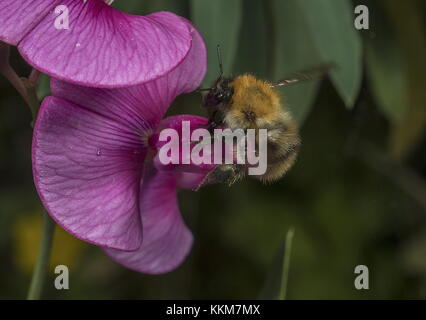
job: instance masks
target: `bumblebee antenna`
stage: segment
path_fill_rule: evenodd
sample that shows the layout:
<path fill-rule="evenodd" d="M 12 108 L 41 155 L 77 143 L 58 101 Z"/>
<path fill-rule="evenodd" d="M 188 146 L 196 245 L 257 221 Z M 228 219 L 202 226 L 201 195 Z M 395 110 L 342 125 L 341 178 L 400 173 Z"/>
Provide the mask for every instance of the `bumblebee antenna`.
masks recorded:
<path fill-rule="evenodd" d="M 222 58 L 220 49 L 220 45 L 218 43 L 217 48 L 217 56 L 219 65 L 220 75 L 220 79 L 223 75 L 223 69 Z"/>
<path fill-rule="evenodd" d="M 196 90 L 196 92 L 200 92 L 209 91 L 212 89 L 210 88 L 200 88 Z"/>
<path fill-rule="evenodd" d="M 220 49 L 220 45 L 218 43 L 217 46 L 217 56 L 219 65 L 219 69 L 220 73 L 219 78 L 220 80 L 223 76 L 223 69 L 222 58 Z M 200 88 L 196 90 L 197 93 L 206 91 L 210 91 L 212 89 L 210 88 Z"/>

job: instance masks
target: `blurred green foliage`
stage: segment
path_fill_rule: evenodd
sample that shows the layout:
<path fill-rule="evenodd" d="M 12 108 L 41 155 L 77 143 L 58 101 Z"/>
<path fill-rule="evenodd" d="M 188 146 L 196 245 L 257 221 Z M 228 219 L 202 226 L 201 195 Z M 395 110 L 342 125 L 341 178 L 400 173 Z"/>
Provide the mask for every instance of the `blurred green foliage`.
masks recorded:
<path fill-rule="evenodd" d="M 221 185 L 209 186 L 196 193 L 183 190 L 180 195 L 181 209 L 195 236 L 194 249 L 184 265 L 170 274 L 159 276 L 142 275 L 125 269 L 104 256 L 99 249 L 87 244 L 70 244 L 69 240 L 57 238 L 55 245 L 68 251 L 75 261 L 71 270 L 70 291 L 58 291 L 48 284 L 45 297 L 54 299 L 137 298 L 257 298 L 268 276 L 276 291 L 282 264 L 280 246 L 289 227 L 295 228 L 287 294 L 289 299 L 342 298 L 367 299 L 426 298 L 426 165 L 425 127 L 426 123 L 426 70 L 425 1 L 372 0 L 368 1 L 328 0 L 116 0 L 114 6 L 130 13 L 145 14 L 161 10 L 169 10 L 190 19 L 202 32 L 209 50 L 209 70 L 205 81 L 207 85 L 218 75 L 216 45 L 221 44 L 225 73 L 231 76 L 247 72 L 272 80 L 326 62 L 334 62 L 337 66 L 328 80 L 282 89 L 284 100 L 300 124 L 303 144 L 297 164 L 284 179 L 272 185 L 265 186 L 249 178 L 229 189 Z M 0 298 L 21 298 L 25 296 L 30 276 L 21 256 L 22 252 L 37 251 L 38 242 L 28 238 L 28 228 L 38 228 L 33 216 L 41 209 L 32 183 L 30 154 L 31 132 L 31 116 L 24 103 L 7 82 L 0 77 L 0 260 Z M 194 93 L 177 98 L 169 113 L 205 114 L 200 105 L 200 96 Z M 370 270 L 370 291 L 359 291 L 353 287 L 355 265 L 366 264 Z M 354 7 L 360 3 L 370 8 L 370 29 L 359 31 L 353 27 Z M 20 75 L 28 75 L 30 70 L 14 50 L 11 61 Z M 48 83 L 44 77 L 39 88 L 40 98 L 48 94 Z M 53 260 L 67 262 L 67 257 L 59 255 Z M 53 284 L 53 273 L 48 280 Z"/>

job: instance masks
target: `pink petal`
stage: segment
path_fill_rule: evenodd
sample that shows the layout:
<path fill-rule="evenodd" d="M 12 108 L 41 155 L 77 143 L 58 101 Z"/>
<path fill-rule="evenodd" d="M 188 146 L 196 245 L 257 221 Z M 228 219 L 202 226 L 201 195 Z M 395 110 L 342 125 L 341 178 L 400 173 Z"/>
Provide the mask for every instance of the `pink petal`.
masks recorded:
<path fill-rule="evenodd" d="M 95 88 L 76 85 L 52 78 L 51 83 L 51 89 L 53 96 L 66 100 L 84 108 L 92 111 L 123 125 L 128 127 L 134 132 L 140 132 L 142 137 L 146 138 L 148 134 L 153 132 L 156 128 L 171 102 L 167 95 L 160 93 L 158 86 L 158 80 L 141 85 L 126 88 L 110 89 Z"/>
<path fill-rule="evenodd" d="M 179 266 L 187 256 L 191 248 L 193 239 L 190 231 L 185 224 L 179 211 L 176 190 L 176 183 L 175 176 L 171 173 L 159 172 L 151 167 L 146 169 L 141 186 L 140 195 L 140 207 L 143 229 L 143 241 L 141 246 L 137 251 L 131 252 L 109 249 L 104 250 L 112 259 L 128 268 L 141 272 L 153 274 L 157 274 L 169 272 Z"/>
<path fill-rule="evenodd" d="M 0 41 L 2 41 L 12 45 L 17 45 L 25 35 L 29 33 L 46 15 L 51 10 L 61 1 L 59 0 L 28 1 L 6 0 L 2 0 L 0 3 Z"/>
<path fill-rule="evenodd" d="M 52 78 L 51 83 L 51 89 L 54 96 L 62 98 L 95 111 L 104 113 L 105 115 L 118 121 L 122 121 L 124 119 L 127 125 L 131 125 L 134 129 L 139 130 L 146 128 L 152 129 L 156 127 L 172 102 L 179 94 L 190 92 L 197 88 L 203 79 L 206 72 L 207 60 L 207 55 L 204 42 L 199 33 L 193 28 L 192 33 L 193 39 L 191 49 L 189 53 L 184 60 L 178 67 L 168 74 L 156 80 L 140 85 L 130 87 L 111 89 L 92 88 L 72 84 Z"/>
<path fill-rule="evenodd" d="M 190 30 L 192 37 L 192 46 L 187 56 L 181 65 L 170 73 L 163 79 L 169 88 L 175 88 L 175 90 L 167 91 L 173 98 L 182 93 L 188 93 L 194 91 L 201 83 L 207 71 L 207 52 L 204 40 L 192 23 L 187 20 L 182 18 L 185 22 Z"/>
<path fill-rule="evenodd" d="M 21 10 L 22 4 L 18 1 L 6 0 L 7 8 L 0 15 L 0 22 L 7 22 L 9 26 L 0 34 L 3 40 L 17 45 L 23 57 L 35 68 L 56 78 L 78 84 L 97 87 L 121 87 L 139 84 L 155 79 L 168 73 L 181 63 L 190 51 L 192 39 L 191 31 L 185 20 L 171 13 L 161 12 L 145 16 L 139 16 L 126 14 L 106 4 L 101 0 L 90 0 L 85 3 L 79 0 L 46 1 L 41 5 L 36 0 L 24 5 L 25 12 L 31 12 L 28 18 L 22 16 Z M 69 17 L 69 29 L 57 29 L 55 22 L 60 15 L 54 9 L 57 3 L 68 7 Z M 16 24 L 17 30 L 13 29 Z"/>
<path fill-rule="evenodd" d="M 178 187 L 182 189 L 195 190 L 199 188 L 203 183 L 209 171 L 207 172 L 200 173 L 182 172 L 177 172 L 175 173 L 177 184 Z"/>
<path fill-rule="evenodd" d="M 124 124 L 87 109 L 78 106 L 58 98 L 47 97 L 41 107 L 34 131 L 33 144 L 33 169 L 35 184 L 43 204 L 54 220 L 70 233 L 81 239 L 97 245 L 125 250 L 136 250 L 140 245 L 142 237 L 138 206 L 139 182 L 146 151 L 140 138 Z"/>
<path fill-rule="evenodd" d="M 141 227 L 136 203 L 139 196 L 139 181 L 148 141 L 148 136 L 155 131 L 168 107 L 177 94 L 194 90 L 202 80 L 206 69 L 206 53 L 204 44 L 198 33 L 193 29 L 194 40 L 190 52 L 181 64 L 169 74 L 146 84 L 125 88 L 107 89 L 84 87 L 52 79 L 51 86 L 54 97 L 46 98 L 40 110 L 34 131 L 33 148 L 33 168 L 36 187 L 47 210 L 56 221 L 76 237 L 103 246 L 123 250 L 137 249 L 140 239 Z"/>

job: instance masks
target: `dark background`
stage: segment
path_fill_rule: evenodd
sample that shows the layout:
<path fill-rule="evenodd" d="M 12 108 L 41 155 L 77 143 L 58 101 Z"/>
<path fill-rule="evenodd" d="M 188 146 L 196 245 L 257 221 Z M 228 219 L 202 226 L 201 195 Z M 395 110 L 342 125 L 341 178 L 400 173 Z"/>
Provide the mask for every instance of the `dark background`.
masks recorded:
<path fill-rule="evenodd" d="M 287 299 L 426 299 L 426 144 L 425 137 L 426 113 L 426 68 L 425 1 L 372 0 L 368 1 L 318 0 L 155 0 L 115 0 L 114 6 L 129 13 L 142 14 L 162 10 L 169 10 L 192 20 L 204 35 L 210 54 L 207 84 L 219 73 L 215 53 L 216 44 L 221 44 L 225 73 L 232 75 L 249 72 L 274 81 L 292 72 L 317 65 L 322 62 L 334 61 L 338 66 L 330 79 L 281 90 L 287 104 L 300 124 L 303 145 L 296 165 L 283 180 L 271 185 L 262 185 L 255 180 L 247 179 L 230 188 L 220 185 L 209 186 L 197 192 L 184 191 L 180 193 L 181 210 L 195 237 L 195 245 L 189 257 L 181 267 L 167 275 L 153 276 L 136 273 L 114 263 L 96 247 L 79 241 L 57 228 L 51 265 L 64 264 L 70 267 L 70 291 L 56 291 L 53 285 L 54 274 L 52 266 L 44 296 L 51 299 L 95 299 L 186 298 L 251 299 L 259 297 L 267 277 L 276 285 L 281 281 L 272 270 L 281 270 L 283 259 L 275 259 L 290 227 L 295 230 L 291 257 Z M 25 298 L 40 241 L 41 209 L 33 184 L 31 170 L 31 113 L 21 98 L 4 78 L 0 80 L 0 298 Z M 200 96 L 195 93 L 179 97 L 169 112 L 206 115 L 200 106 Z M 367 5 L 370 12 L 370 29 L 358 31 L 354 27 L 354 6 L 361 3 Z M 370 290 L 354 289 L 354 267 L 361 264 L 368 266 L 370 273 Z M 28 76 L 30 69 L 13 49 L 11 61 L 20 76 Z M 38 90 L 41 96 L 48 94 L 45 77 Z M 274 298 L 277 292 L 265 290 L 263 297 Z"/>

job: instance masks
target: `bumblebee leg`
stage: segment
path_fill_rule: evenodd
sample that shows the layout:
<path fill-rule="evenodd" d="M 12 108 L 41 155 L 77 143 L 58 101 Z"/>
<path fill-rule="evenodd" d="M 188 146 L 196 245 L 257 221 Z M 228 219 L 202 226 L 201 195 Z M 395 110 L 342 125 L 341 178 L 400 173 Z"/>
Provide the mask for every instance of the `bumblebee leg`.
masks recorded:
<path fill-rule="evenodd" d="M 212 136 L 214 132 L 214 128 L 215 130 L 218 126 L 218 124 L 212 120 L 209 122 L 208 129 L 207 129 Z"/>
<path fill-rule="evenodd" d="M 228 164 L 224 164 L 219 166 L 209 173 L 208 180 L 214 183 L 224 183 L 230 186 L 244 177 L 245 173 L 245 167 L 241 165 Z"/>
<path fill-rule="evenodd" d="M 223 113 L 217 110 L 213 111 L 209 118 L 208 125 L 208 131 L 212 134 L 214 133 L 214 129 L 219 128 L 217 127 L 223 126 L 224 117 Z"/>

